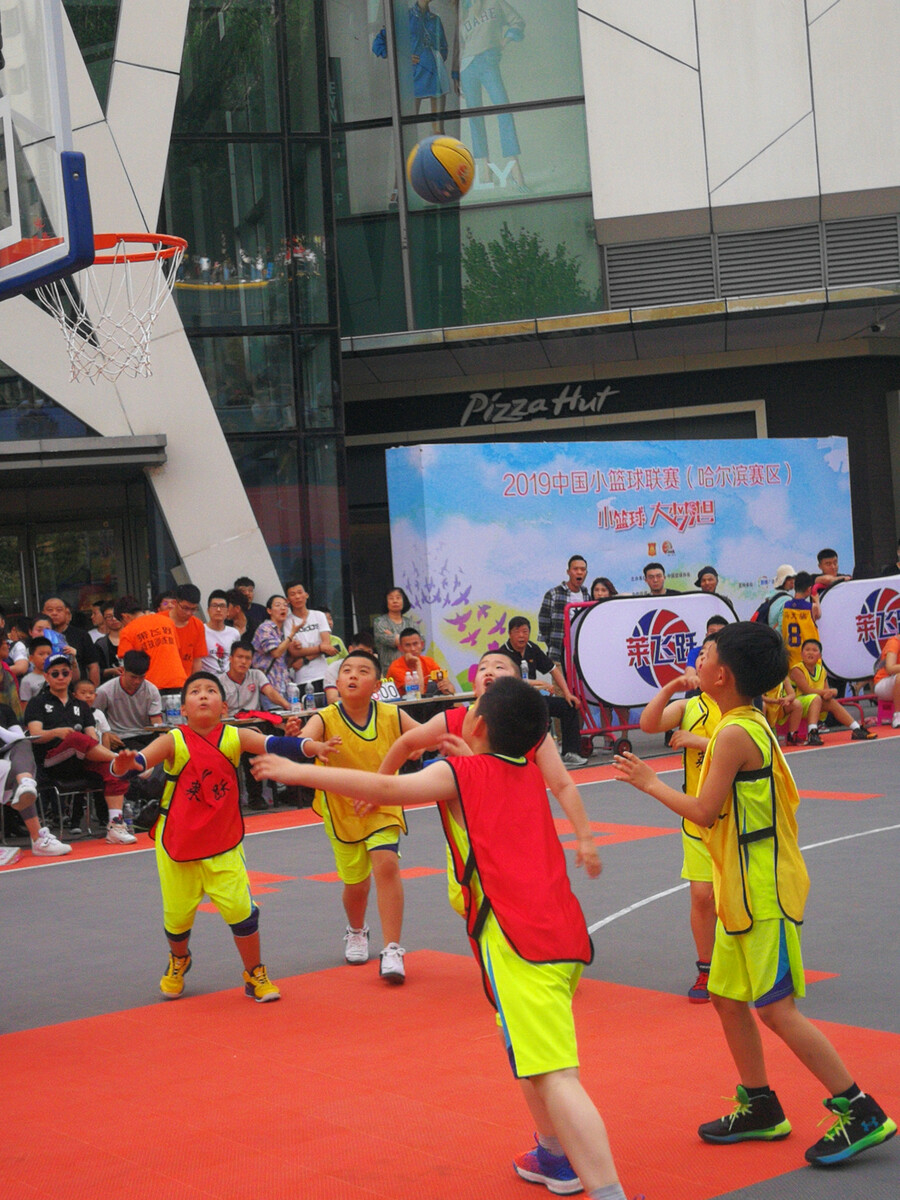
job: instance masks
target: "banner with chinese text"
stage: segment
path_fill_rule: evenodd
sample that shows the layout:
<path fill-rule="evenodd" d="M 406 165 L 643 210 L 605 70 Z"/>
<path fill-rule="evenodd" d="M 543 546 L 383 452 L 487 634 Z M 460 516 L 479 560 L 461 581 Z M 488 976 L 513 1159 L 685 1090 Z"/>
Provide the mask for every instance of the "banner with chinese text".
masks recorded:
<path fill-rule="evenodd" d="M 816 552 L 826 545 L 837 549 L 842 569 L 853 567 L 853 548 L 846 438 L 647 442 L 431 444 L 390 449 L 386 451 L 394 582 L 406 590 L 425 625 L 430 648 L 461 681 L 482 651 L 505 640 L 507 619 L 519 613 L 528 617 L 538 641 L 537 614 L 545 591 L 564 580 L 569 555 L 584 554 L 588 564 L 587 585 L 596 575 L 610 578 L 620 593 L 644 593 L 643 566 L 651 560 L 662 562 L 671 587 L 690 592 L 700 568 L 711 563 L 719 572 L 720 590 L 741 617 L 748 617 L 773 586 L 774 571 L 782 563 L 816 571 Z"/>
<path fill-rule="evenodd" d="M 821 614 L 818 624 L 820 639 L 823 646 L 823 661 L 831 674 L 844 679 L 861 679 L 873 674 L 875 661 L 881 656 L 887 638 L 900 636 L 900 575 L 886 578 L 844 581 L 828 589 L 820 598 Z"/>

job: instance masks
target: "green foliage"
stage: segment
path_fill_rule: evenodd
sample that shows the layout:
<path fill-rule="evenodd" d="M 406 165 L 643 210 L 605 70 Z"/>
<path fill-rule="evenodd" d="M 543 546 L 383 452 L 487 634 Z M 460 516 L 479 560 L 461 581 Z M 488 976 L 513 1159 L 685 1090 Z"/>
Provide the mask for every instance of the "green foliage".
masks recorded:
<path fill-rule="evenodd" d="M 462 265 L 464 273 L 464 322 L 470 324 L 593 311 L 601 307 L 601 290 L 592 291 L 582 282 L 579 256 L 569 254 L 565 243 L 558 243 L 553 251 L 546 247 L 541 234 L 521 228 L 516 236 L 504 220 L 498 238 L 485 242 L 477 240 L 471 230 L 467 230 L 462 252 Z"/>

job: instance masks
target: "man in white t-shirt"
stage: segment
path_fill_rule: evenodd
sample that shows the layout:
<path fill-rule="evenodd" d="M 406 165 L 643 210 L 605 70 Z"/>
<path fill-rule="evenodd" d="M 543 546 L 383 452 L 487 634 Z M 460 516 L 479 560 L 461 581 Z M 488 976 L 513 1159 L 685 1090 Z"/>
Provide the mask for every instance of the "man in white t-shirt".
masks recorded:
<path fill-rule="evenodd" d="M 286 589 L 287 599 L 291 609 L 291 617 L 287 625 L 293 622 L 294 633 L 287 652 L 295 681 L 303 692 L 310 683 L 315 691 L 323 691 L 327 659 L 337 653 L 337 649 L 331 641 L 330 626 L 326 616 L 323 612 L 307 609 L 307 603 L 309 596 L 301 582 L 291 582 Z"/>
<path fill-rule="evenodd" d="M 209 595 L 207 605 L 207 620 L 204 626 L 207 649 L 207 653 L 201 660 L 200 669 L 217 674 L 224 674 L 229 668 L 231 649 L 240 640 L 241 634 L 239 630 L 225 624 L 229 609 L 227 593 L 223 590 L 214 590 Z"/>

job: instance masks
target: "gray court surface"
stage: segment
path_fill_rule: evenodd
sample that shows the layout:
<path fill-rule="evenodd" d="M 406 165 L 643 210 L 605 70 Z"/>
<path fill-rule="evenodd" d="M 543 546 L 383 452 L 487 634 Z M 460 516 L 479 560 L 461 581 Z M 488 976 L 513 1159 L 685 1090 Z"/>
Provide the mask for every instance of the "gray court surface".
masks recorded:
<path fill-rule="evenodd" d="M 802 799 L 799 816 L 801 844 L 813 882 L 803 931 L 806 968 L 836 975 L 811 985 L 802 1006 L 809 1017 L 899 1034 L 897 923 L 900 901 L 897 863 L 900 853 L 900 738 L 882 736 L 877 742 L 846 744 L 844 735 L 827 735 L 824 748 L 792 754 L 789 760 L 800 790 L 872 796 L 868 799 Z M 0 875 L 4 980 L 0 1032 L 7 1033 L 153 1003 L 166 958 L 153 853 L 142 852 L 5 872 Z M 604 873 L 595 881 L 573 871 L 573 883 L 593 932 L 596 954 L 586 977 L 681 995 L 694 979 L 694 953 L 688 926 L 688 895 L 680 878 L 680 838 L 646 836 L 601 847 Z M 344 924 L 338 885 L 308 878 L 335 869 L 327 841 L 319 825 L 256 834 L 250 815 L 246 851 L 250 871 L 285 877 L 262 883 L 274 890 L 261 896 L 263 956 L 274 979 L 329 968 L 341 962 Z M 726 1194 L 744 1200 L 864 1197 L 874 1200 L 895 1200 L 900 1193 L 900 1137 L 844 1168 L 829 1172 L 800 1168 L 796 1173 Z M 404 942 L 408 950 L 428 948 L 467 954 L 458 919 L 447 906 L 444 876 L 435 872 L 407 879 Z M 576 773 L 591 821 L 612 825 L 676 828 L 679 820 L 657 803 L 617 781 L 583 783 Z M 199 914 L 192 942 L 195 963 L 188 982 L 192 993 L 217 991 L 240 984 L 240 971 L 230 934 L 217 914 Z M 434 810 L 409 812 L 410 836 L 403 842 L 403 868 L 442 868 L 444 843 Z M 734 1082 L 717 1079 L 709 1085 L 714 1104 Z M 636 749 L 660 752 L 659 739 L 637 737 Z M 369 903 L 373 948 L 380 946 L 375 904 Z M 609 761 L 598 753 L 591 766 Z"/>

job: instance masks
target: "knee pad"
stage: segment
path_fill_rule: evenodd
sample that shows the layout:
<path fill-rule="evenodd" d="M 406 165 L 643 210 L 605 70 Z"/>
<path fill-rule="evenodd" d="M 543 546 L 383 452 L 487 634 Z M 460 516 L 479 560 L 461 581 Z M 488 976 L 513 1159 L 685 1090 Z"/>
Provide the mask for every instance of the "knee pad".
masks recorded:
<path fill-rule="evenodd" d="M 259 921 L 259 908 L 254 904 L 250 915 L 242 921 L 230 925 L 233 935 L 237 937 L 245 937 L 250 936 L 258 931 Z"/>
<path fill-rule="evenodd" d="M 172 932 L 164 928 L 165 936 L 167 940 L 176 942 L 183 941 L 188 942 L 190 938 L 192 930 L 190 929 L 183 932 Z"/>

